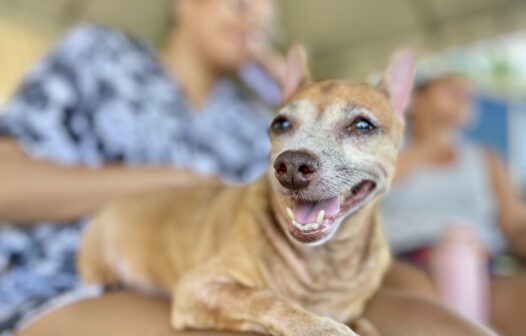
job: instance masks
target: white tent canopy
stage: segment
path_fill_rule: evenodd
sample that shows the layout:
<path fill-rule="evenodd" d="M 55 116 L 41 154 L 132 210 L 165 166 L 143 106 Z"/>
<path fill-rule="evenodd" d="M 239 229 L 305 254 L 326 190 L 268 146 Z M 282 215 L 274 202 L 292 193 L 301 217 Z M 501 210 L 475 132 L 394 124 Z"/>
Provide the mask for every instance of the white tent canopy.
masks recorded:
<path fill-rule="evenodd" d="M 283 31 L 281 42 L 285 45 L 293 40 L 303 42 L 309 49 L 315 74 L 322 76 L 354 77 L 363 75 L 382 66 L 392 50 L 399 46 L 413 46 L 421 53 L 435 51 L 526 28 L 526 0 L 291 0 L 275 0 L 282 9 L 281 19 Z M 24 26 L 36 21 L 35 33 L 41 34 L 43 25 L 49 26 L 44 31 L 61 32 L 78 21 L 97 21 L 120 26 L 134 33 L 153 41 L 160 41 L 168 19 L 172 0 L 0 0 L 0 21 L 5 17 L 24 17 Z"/>
<path fill-rule="evenodd" d="M 526 1 L 522 0 L 325 0 L 282 0 L 283 8 L 284 26 L 288 39 L 302 41 L 310 47 L 314 66 L 318 73 L 322 75 L 356 76 L 365 74 L 382 66 L 393 49 L 402 46 L 412 46 L 420 53 L 426 53 L 460 45 L 526 28 Z"/>

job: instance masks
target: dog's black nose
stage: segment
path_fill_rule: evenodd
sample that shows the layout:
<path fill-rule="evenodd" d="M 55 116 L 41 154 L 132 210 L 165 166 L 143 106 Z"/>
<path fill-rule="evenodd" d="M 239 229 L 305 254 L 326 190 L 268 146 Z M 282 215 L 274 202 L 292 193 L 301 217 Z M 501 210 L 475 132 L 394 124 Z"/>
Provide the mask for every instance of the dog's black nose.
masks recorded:
<path fill-rule="evenodd" d="M 283 187 L 293 190 L 299 190 L 307 187 L 315 177 L 315 176 L 320 164 L 318 159 L 312 154 L 306 151 L 285 151 L 277 157 L 274 163 L 275 174 L 277 179 Z"/>

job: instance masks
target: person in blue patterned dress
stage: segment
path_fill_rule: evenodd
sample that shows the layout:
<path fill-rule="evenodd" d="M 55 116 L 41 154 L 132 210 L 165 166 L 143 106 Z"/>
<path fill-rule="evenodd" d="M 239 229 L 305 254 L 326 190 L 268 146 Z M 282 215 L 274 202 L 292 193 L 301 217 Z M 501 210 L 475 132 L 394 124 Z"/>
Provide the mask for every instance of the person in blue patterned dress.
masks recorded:
<path fill-rule="evenodd" d="M 246 182 L 254 179 L 266 169 L 269 146 L 266 131 L 272 113 L 229 78 L 248 62 L 261 64 L 278 78 L 280 69 L 276 58 L 260 57 L 262 48 L 254 46 L 267 31 L 274 11 L 272 0 L 178 0 L 173 7 L 177 17 L 163 50 L 158 56 L 147 44 L 120 31 L 101 26 L 85 24 L 74 29 L 43 59 L 31 70 L 12 99 L 3 107 L 0 122 L 0 218 L 5 224 L 0 224 L 0 331 L 9 330 L 24 316 L 57 295 L 78 288 L 79 284 L 73 265 L 83 222 L 99 206 L 114 198 L 152 188 L 214 182 L 219 179 L 229 182 Z"/>

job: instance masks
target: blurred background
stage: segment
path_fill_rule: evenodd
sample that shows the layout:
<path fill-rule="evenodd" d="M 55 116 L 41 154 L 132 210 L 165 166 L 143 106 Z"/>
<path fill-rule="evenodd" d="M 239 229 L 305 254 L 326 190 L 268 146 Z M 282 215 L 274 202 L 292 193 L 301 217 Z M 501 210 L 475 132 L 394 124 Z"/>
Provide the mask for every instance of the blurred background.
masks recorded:
<path fill-rule="evenodd" d="M 292 41 L 300 41 L 307 46 L 315 78 L 335 77 L 361 80 L 374 79 L 376 74 L 384 65 L 391 51 L 401 45 L 413 46 L 419 54 L 419 74 L 425 74 L 447 70 L 460 71 L 467 74 L 476 86 L 477 121 L 467 134 L 495 148 L 507 162 L 514 178 L 523 188 L 526 184 L 526 133 L 520 130 L 526 128 L 526 35 L 526 2 L 519 0 L 372 0 L 366 1 L 332 0 L 328 1 L 306 0 L 280 0 L 279 32 L 276 43 L 283 49 Z M 168 26 L 171 0 L 38 0 L 0 0 L 0 104 L 10 96 L 31 64 L 45 53 L 64 32 L 79 22 L 97 22 L 119 27 L 156 45 L 162 42 Z"/>

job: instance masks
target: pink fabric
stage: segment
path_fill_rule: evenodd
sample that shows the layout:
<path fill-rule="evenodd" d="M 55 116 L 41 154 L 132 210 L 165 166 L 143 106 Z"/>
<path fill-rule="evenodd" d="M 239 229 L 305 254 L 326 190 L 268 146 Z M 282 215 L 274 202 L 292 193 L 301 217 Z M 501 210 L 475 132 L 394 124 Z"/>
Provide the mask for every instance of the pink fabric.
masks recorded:
<path fill-rule="evenodd" d="M 456 226 L 448 230 L 431 254 L 430 267 L 432 276 L 442 302 L 468 319 L 481 323 L 486 324 L 488 320 L 489 288 L 489 276 L 486 268 L 487 256 L 482 245 L 471 231 L 460 226 Z"/>

